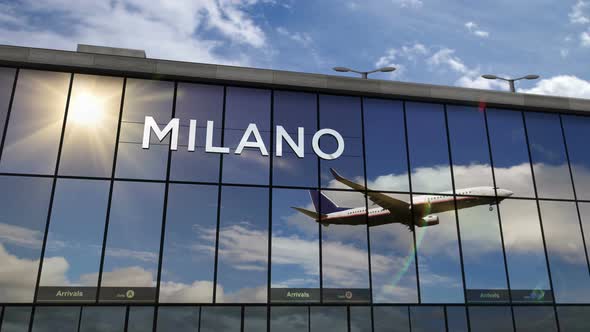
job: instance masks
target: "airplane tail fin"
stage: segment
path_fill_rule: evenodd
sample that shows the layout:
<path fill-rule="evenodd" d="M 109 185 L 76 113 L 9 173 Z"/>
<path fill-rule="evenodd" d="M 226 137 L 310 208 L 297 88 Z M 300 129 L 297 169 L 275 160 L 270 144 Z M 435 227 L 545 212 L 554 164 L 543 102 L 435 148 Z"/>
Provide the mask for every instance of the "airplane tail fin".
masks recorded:
<path fill-rule="evenodd" d="M 314 206 L 315 210 L 321 214 L 327 214 L 342 211 L 348 209 L 346 208 L 340 207 L 336 204 L 328 197 L 324 194 L 318 190 L 309 190 L 310 195 Z"/>

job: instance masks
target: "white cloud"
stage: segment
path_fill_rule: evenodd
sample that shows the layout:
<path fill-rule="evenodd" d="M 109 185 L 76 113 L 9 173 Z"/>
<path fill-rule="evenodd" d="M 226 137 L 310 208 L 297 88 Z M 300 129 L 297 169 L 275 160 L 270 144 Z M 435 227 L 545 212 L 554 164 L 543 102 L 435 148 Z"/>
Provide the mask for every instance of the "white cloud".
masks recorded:
<path fill-rule="evenodd" d="M 590 2 L 581 0 L 579 0 L 573 5 L 569 14 L 570 22 L 576 24 L 586 24 L 590 23 Z"/>
<path fill-rule="evenodd" d="M 392 0 L 394 4 L 396 4 L 400 6 L 402 8 L 421 8 L 423 5 L 423 1 L 419 0 Z"/>
<path fill-rule="evenodd" d="M 590 98 L 590 81 L 587 81 L 572 75 L 560 75 L 549 78 L 540 80 L 533 88 L 520 90 L 521 92 L 535 94 L 550 95 L 581 98 Z"/>
<path fill-rule="evenodd" d="M 590 29 L 589 31 L 585 31 L 580 34 L 580 40 L 581 46 L 586 47 L 590 47 Z"/>
<path fill-rule="evenodd" d="M 288 38 L 300 44 L 304 47 L 309 47 L 313 43 L 313 39 L 312 38 L 308 33 L 296 32 L 291 32 L 286 29 L 287 28 L 281 27 L 279 27 L 276 29 L 279 34 Z"/>
<path fill-rule="evenodd" d="M 0 222 L 0 243 L 6 243 L 22 247 L 36 249 L 42 246 L 43 235 L 40 231 L 27 228 L 6 223 Z"/>
<path fill-rule="evenodd" d="M 106 256 L 120 258 L 137 260 L 143 262 L 158 262 L 158 256 L 156 252 L 144 251 L 131 250 L 122 248 L 107 248 L 106 252 Z"/>
<path fill-rule="evenodd" d="M 127 267 L 114 269 L 111 271 L 104 271 L 102 275 L 102 286 L 114 287 L 121 286 L 148 287 L 154 287 L 156 284 L 153 273 L 139 266 L 131 266 Z M 88 280 L 88 282 L 97 280 L 96 272 L 91 274 L 82 275 L 80 279 L 84 285 Z"/>
<path fill-rule="evenodd" d="M 465 22 L 465 26 L 470 33 L 478 37 L 484 38 L 488 38 L 489 36 L 489 32 L 479 29 L 479 27 L 477 23 L 470 21 L 466 23 Z"/>
<path fill-rule="evenodd" d="M 187 284 L 174 282 L 162 282 L 160 285 L 160 301 L 163 302 L 186 303 L 207 303 L 211 302 L 213 294 L 213 281 L 194 281 L 191 285 Z M 218 288 L 217 292 L 222 297 L 223 291 Z"/>
<path fill-rule="evenodd" d="M 405 45 L 400 48 L 391 48 L 387 50 L 383 56 L 382 56 L 376 61 L 375 66 L 378 68 L 386 66 L 393 66 L 397 70 L 391 73 L 391 77 L 394 78 L 403 76 L 405 69 L 405 65 L 398 62 L 398 60 L 405 61 L 409 61 L 416 62 L 418 58 L 422 57 L 428 54 L 430 51 L 426 46 L 420 43 L 415 43 L 412 45 Z"/>

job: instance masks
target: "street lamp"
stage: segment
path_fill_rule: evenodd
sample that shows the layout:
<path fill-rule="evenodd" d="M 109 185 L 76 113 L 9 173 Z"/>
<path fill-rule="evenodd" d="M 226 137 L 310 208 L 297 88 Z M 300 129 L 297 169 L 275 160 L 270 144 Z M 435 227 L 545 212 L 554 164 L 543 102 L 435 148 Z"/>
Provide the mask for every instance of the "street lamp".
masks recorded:
<path fill-rule="evenodd" d="M 487 75 L 482 75 L 483 78 L 493 80 L 497 79 L 509 82 L 511 92 L 516 92 L 515 85 L 515 81 L 518 81 L 523 79 L 530 80 L 534 80 L 539 78 L 541 76 L 537 75 L 528 75 L 518 78 L 513 79 L 509 79 L 501 77 L 499 77 L 495 75 L 485 74 Z"/>
<path fill-rule="evenodd" d="M 377 72 L 392 72 L 396 70 L 396 69 L 397 68 L 388 66 L 389 67 L 384 67 L 370 71 L 359 71 L 355 70 L 345 67 L 334 67 L 333 70 L 339 72 L 353 72 L 361 75 L 363 79 L 367 79 L 368 78 L 368 74 L 371 74 Z"/>

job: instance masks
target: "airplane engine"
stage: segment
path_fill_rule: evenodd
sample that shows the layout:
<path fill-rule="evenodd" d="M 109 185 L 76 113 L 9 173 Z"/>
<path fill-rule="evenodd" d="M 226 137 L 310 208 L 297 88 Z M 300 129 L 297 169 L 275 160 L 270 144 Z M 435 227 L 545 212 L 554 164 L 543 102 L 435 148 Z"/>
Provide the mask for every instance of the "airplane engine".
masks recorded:
<path fill-rule="evenodd" d="M 429 215 L 420 219 L 417 224 L 418 227 L 424 227 L 431 226 L 439 224 L 439 220 L 438 216 L 433 215 Z"/>

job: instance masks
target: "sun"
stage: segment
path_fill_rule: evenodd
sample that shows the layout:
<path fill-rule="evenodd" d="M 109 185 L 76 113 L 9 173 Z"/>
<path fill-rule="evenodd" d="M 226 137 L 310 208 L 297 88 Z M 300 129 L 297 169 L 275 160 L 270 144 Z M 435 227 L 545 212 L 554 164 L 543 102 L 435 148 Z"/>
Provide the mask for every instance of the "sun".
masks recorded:
<path fill-rule="evenodd" d="M 104 109 L 103 101 L 92 94 L 88 93 L 82 93 L 73 98 L 69 111 L 69 117 L 72 122 L 78 125 L 89 127 L 97 127 L 103 119 L 105 110 Z"/>

